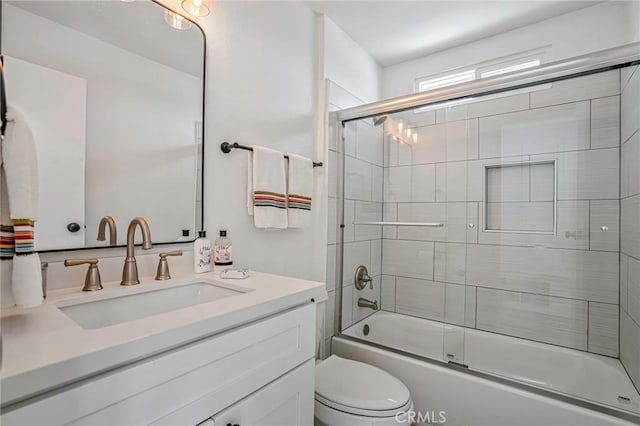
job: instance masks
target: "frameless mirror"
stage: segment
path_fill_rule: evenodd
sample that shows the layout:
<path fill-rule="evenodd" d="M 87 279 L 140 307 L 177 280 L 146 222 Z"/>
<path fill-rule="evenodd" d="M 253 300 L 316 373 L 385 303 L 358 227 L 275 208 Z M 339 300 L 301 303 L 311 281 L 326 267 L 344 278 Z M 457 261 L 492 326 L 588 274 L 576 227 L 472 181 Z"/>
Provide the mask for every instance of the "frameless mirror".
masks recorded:
<path fill-rule="evenodd" d="M 21 111 L 32 130 L 36 145 L 39 179 L 39 210 L 36 225 L 36 249 L 40 251 L 124 245 L 128 221 L 139 215 L 148 220 L 154 244 L 193 240 L 202 220 L 201 196 L 204 65 L 204 35 L 198 26 L 154 2 L 142 1 L 3 1 L 2 6 L 2 48 L 8 104 Z M 117 240 L 111 242 L 108 231 L 104 241 L 96 240 L 100 221 L 110 215 L 117 225 Z"/>

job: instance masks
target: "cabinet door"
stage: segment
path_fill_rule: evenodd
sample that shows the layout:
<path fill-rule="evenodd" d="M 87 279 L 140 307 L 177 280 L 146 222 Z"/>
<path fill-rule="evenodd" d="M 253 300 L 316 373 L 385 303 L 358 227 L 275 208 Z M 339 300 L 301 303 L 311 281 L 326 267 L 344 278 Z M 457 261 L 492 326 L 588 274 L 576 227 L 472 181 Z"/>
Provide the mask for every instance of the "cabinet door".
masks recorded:
<path fill-rule="evenodd" d="M 313 360 L 310 360 L 275 381 L 214 416 L 215 426 L 308 426 L 313 425 L 314 385 L 314 378 L 315 366 Z"/>

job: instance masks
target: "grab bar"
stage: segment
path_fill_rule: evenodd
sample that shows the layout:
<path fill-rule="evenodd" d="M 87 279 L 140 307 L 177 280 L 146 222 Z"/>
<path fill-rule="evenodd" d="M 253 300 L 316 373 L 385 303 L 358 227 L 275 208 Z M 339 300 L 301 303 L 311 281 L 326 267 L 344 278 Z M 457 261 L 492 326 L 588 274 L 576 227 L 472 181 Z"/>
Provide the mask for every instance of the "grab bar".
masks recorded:
<path fill-rule="evenodd" d="M 375 221 L 371 221 L 355 222 L 354 220 L 353 225 L 372 225 L 395 226 L 407 226 L 430 227 L 443 227 L 444 225 L 443 223 L 435 222 L 391 222 Z"/>

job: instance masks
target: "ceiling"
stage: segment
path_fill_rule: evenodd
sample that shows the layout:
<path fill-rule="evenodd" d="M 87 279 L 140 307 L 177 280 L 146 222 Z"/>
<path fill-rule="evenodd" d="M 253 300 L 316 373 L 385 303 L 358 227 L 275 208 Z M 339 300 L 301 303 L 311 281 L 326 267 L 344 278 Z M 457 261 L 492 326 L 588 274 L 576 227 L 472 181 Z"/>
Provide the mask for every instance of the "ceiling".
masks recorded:
<path fill-rule="evenodd" d="M 462 45 L 474 41 L 538 22 L 566 13 L 600 3 L 600 1 L 549 1 L 407 1 L 385 0 L 387 1 L 307 1 L 308 5 L 317 12 L 324 13 L 375 59 L 378 64 L 384 67 Z"/>

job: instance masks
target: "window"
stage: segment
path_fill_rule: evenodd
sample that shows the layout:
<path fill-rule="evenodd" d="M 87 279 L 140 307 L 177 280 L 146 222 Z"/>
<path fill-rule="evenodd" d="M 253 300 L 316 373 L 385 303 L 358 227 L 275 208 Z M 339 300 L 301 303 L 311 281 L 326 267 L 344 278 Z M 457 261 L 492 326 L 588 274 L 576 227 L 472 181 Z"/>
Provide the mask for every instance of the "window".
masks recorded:
<path fill-rule="evenodd" d="M 534 51 L 530 51 L 515 55 L 508 59 L 502 58 L 497 61 L 488 62 L 460 72 L 460 70 L 447 74 L 422 78 L 416 80 L 416 92 L 423 92 L 480 79 L 493 77 L 499 75 L 539 66 L 544 52 L 543 48 Z"/>
<path fill-rule="evenodd" d="M 457 84 L 474 80 L 476 74 L 475 70 L 470 70 L 468 71 L 446 75 L 444 76 L 421 81 L 418 82 L 418 91 L 422 92 Z"/>
<path fill-rule="evenodd" d="M 418 79 L 416 81 L 416 92 L 424 92 L 458 84 L 522 70 L 540 65 L 544 49 L 535 49 L 537 50 L 524 52 L 507 59 L 503 58 L 495 61 L 484 63 L 470 69 L 463 71 L 458 71 L 447 74 Z M 413 111 L 419 113 L 431 110 L 440 109 L 476 101 L 472 98 L 466 98 L 453 101 L 446 101 L 418 108 Z M 507 95 L 503 94 L 491 95 L 497 97 L 509 96 L 516 93 L 512 92 Z M 539 87 L 534 90 L 540 90 L 547 87 Z M 529 91 L 533 89 L 522 89 L 525 91 Z M 483 100 L 490 99 L 486 96 Z"/>
<path fill-rule="evenodd" d="M 517 71 L 533 67 L 540 65 L 540 59 L 536 59 L 527 61 L 521 62 L 523 61 L 510 65 L 501 64 L 499 68 L 482 71 L 480 73 L 480 78 L 486 78 L 508 73 Z"/>

